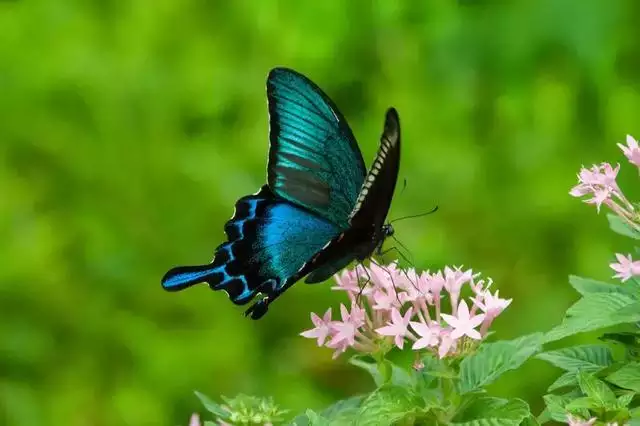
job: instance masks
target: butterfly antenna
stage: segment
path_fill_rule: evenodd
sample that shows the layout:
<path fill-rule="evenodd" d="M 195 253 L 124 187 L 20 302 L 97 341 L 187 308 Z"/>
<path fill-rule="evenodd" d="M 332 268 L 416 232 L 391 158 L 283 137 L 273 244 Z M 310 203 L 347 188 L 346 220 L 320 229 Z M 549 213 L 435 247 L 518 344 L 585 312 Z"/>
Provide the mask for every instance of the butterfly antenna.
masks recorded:
<path fill-rule="evenodd" d="M 399 218 L 390 221 L 390 224 L 402 220 L 414 218 L 417 218 L 429 215 L 434 213 L 440 208 L 436 205 L 433 209 L 427 212 L 415 215 L 412 215 Z"/>

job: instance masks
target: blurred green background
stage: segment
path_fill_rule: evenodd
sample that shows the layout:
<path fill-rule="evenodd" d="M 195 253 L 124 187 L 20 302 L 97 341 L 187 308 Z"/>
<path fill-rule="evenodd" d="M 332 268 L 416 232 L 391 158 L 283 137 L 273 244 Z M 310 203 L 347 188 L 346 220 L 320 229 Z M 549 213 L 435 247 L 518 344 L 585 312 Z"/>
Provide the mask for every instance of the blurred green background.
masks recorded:
<path fill-rule="evenodd" d="M 566 283 L 568 273 L 608 279 L 613 253 L 631 248 L 608 231 L 605 216 L 567 195 L 580 165 L 603 161 L 624 163 L 619 182 L 633 200 L 637 175 L 615 145 L 629 133 L 640 136 L 640 2 L 606 0 L 470 1 L 322 1 L 310 6 L 298 1 L 117 0 L 0 0 L 0 422 L 9 425 L 185 425 L 190 412 L 202 409 L 192 392 L 195 388 L 210 395 L 245 393 L 269 395 L 288 409 L 321 408 L 334 400 L 372 387 L 368 377 L 297 334 L 310 326 L 309 313 L 337 305 L 344 295 L 329 290 L 329 285 L 295 285 L 260 322 L 247 321 L 223 294 L 199 287 L 177 294 L 163 292 L 158 280 L 170 266 L 209 261 L 236 200 L 263 185 L 268 144 L 265 79 L 270 67 L 289 66 L 309 76 L 333 98 L 354 129 L 368 165 L 376 152 L 385 109 L 392 105 L 399 109 L 403 128 L 402 176 L 408 188 L 394 199 L 391 218 L 441 207 L 437 214 L 396 224 L 397 235 L 411 250 L 421 269 L 463 264 L 493 278 L 502 295 L 515 300 L 494 326 L 498 339 L 552 328 L 577 296 Z M 539 411 L 542 393 L 558 373 L 541 362 L 532 360 L 521 375 L 511 373 L 490 390 L 499 395 L 521 396 Z"/>

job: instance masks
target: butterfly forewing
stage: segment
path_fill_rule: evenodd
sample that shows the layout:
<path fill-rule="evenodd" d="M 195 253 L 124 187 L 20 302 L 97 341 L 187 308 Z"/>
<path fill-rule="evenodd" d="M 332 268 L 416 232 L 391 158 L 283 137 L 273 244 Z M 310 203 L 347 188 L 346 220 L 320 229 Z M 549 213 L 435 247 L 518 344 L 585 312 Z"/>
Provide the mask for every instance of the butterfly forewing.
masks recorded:
<path fill-rule="evenodd" d="M 389 108 L 386 114 L 384 128 L 380 141 L 380 146 L 376 157 L 366 177 L 357 199 L 353 210 L 350 216 L 350 222 L 353 227 L 365 225 L 371 225 L 377 229 L 383 225 L 389 210 L 396 184 L 399 169 L 400 153 L 400 144 L 401 140 L 399 118 L 397 112 L 394 108 Z"/>
<path fill-rule="evenodd" d="M 334 104 L 324 92 L 306 77 L 292 70 L 284 68 L 276 68 L 270 72 L 267 81 L 267 91 L 270 121 L 270 146 L 268 170 L 268 183 L 275 194 L 316 213 L 343 228 L 348 227 L 348 220 L 365 177 L 364 161 L 352 132 L 345 119 Z"/>

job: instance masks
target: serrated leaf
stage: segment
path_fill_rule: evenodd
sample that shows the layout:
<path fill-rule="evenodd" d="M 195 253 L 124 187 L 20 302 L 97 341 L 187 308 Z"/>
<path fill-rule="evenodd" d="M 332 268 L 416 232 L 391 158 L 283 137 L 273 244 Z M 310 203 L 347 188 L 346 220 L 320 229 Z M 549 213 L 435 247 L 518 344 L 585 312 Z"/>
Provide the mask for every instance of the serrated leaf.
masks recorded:
<path fill-rule="evenodd" d="M 521 424 L 524 420 L 530 416 L 529 406 L 525 401 L 518 399 L 509 400 L 491 397 L 480 397 L 475 400 L 459 415 L 454 418 L 450 425 L 461 426 L 467 426 L 512 425 L 516 426 Z"/>
<path fill-rule="evenodd" d="M 290 421 L 289 426 L 309 426 L 312 424 L 306 414 L 307 413 L 301 414 L 300 414 Z"/>
<path fill-rule="evenodd" d="M 580 276 L 569 275 L 569 282 L 572 286 L 575 289 L 582 295 L 598 293 L 618 293 L 623 292 L 622 287 L 619 285 L 600 281 L 588 278 L 578 277 Z"/>
<path fill-rule="evenodd" d="M 521 426 L 539 426 L 542 424 L 531 414 L 522 422 Z"/>
<path fill-rule="evenodd" d="M 194 393 L 202 403 L 206 410 L 215 415 L 219 417 L 225 418 L 229 416 L 229 412 L 220 405 L 215 402 L 207 396 L 198 391 L 194 391 Z"/>
<path fill-rule="evenodd" d="M 619 234 L 628 237 L 638 240 L 640 240 L 640 233 L 632 228 L 624 221 L 618 216 L 610 213 L 606 215 L 609 222 L 610 229 Z"/>
<path fill-rule="evenodd" d="M 565 317 L 560 325 L 556 327 L 546 334 L 544 339 L 546 343 L 561 339 L 572 335 L 624 323 L 636 322 L 640 321 L 640 307 L 636 309 L 638 302 L 631 296 L 627 294 L 613 293 L 600 293 L 596 294 L 587 294 L 568 309 Z"/>
<path fill-rule="evenodd" d="M 403 386 L 412 386 L 414 383 L 410 374 L 406 371 L 398 366 L 387 360 L 384 360 L 382 366 L 374 362 L 367 362 L 356 355 L 349 360 L 349 363 L 365 370 L 371 375 L 377 387 L 379 387 L 386 383 L 386 374 L 390 375 L 390 382 L 393 384 Z M 386 371 L 382 371 L 383 368 Z"/>
<path fill-rule="evenodd" d="M 457 374 L 455 370 L 448 366 L 446 362 L 429 354 L 421 358 L 421 360 L 424 366 L 418 373 L 418 375 L 425 375 L 433 377 L 440 378 L 452 379 L 457 377 Z"/>
<path fill-rule="evenodd" d="M 417 411 L 422 409 L 422 402 L 410 389 L 395 385 L 385 385 L 370 394 L 362 403 L 360 407 L 356 422 L 359 426 L 374 425 L 391 425 L 402 420 L 404 418 L 411 415 Z"/>
<path fill-rule="evenodd" d="M 543 396 L 546 407 L 546 411 L 551 419 L 558 422 L 566 422 L 568 411 L 563 407 L 570 402 L 570 399 L 567 397 L 551 394 Z"/>
<path fill-rule="evenodd" d="M 354 419 L 359 410 L 360 405 L 364 399 L 364 396 L 355 396 L 350 398 L 343 400 L 337 402 L 328 407 L 320 413 L 321 416 L 333 422 L 338 422 L 344 420 Z"/>
<path fill-rule="evenodd" d="M 598 338 L 603 341 L 608 342 L 618 343 L 632 349 L 636 349 L 640 348 L 640 333 L 633 331 L 635 332 L 621 332 L 605 333 Z"/>
<path fill-rule="evenodd" d="M 621 408 L 626 407 L 631 403 L 636 394 L 635 392 L 631 392 L 620 395 L 617 399 L 617 408 Z"/>
<path fill-rule="evenodd" d="M 579 386 L 583 393 L 592 399 L 596 406 L 607 409 L 615 409 L 616 402 L 616 398 L 614 393 L 605 382 L 597 378 L 592 374 L 581 370 L 577 375 Z"/>
<path fill-rule="evenodd" d="M 566 372 L 563 374 L 551 384 L 547 390 L 550 392 L 559 389 L 563 387 L 576 386 L 578 385 L 576 374 L 575 372 Z"/>
<path fill-rule="evenodd" d="M 540 350 L 542 333 L 536 333 L 531 335 L 526 336 L 510 341 L 501 341 L 482 345 L 477 353 L 466 358 L 460 363 L 460 393 L 463 394 L 477 390 L 491 383 L 507 371 L 517 368 Z"/>
<path fill-rule="evenodd" d="M 330 422 L 326 419 L 321 416 L 310 409 L 306 410 L 305 414 L 308 419 L 311 426 L 329 426 Z"/>
<path fill-rule="evenodd" d="M 640 363 L 635 362 L 625 365 L 615 372 L 605 378 L 606 380 L 611 383 L 622 388 L 632 390 L 635 392 L 640 392 Z"/>
<path fill-rule="evenodd" d="M 599 408 L 600 406 L 593 398 L 589 397 L 581 397 L 573 400 L 566 404 L 564 408 L 568 411 L 574 412 L 578 410 L 585 409 L 589 410 Z"/>
<path fill-rule="evenodd" d="M 549 410 L 546 406 L 545 409 L 540 413 L 536 419 L 539 424 L 544 424 L 552 420 L 552 418 Z"/>
<path fill-rule="evenodd" d="M 574 372 L 578 370 L 592 371 L 596 371 L 613 364 L 613 357 L 609 347 L 602 345 L 580 345 L 542 353 L 538 354 L 536 358 L 544 360 L 566 371 Z"/>

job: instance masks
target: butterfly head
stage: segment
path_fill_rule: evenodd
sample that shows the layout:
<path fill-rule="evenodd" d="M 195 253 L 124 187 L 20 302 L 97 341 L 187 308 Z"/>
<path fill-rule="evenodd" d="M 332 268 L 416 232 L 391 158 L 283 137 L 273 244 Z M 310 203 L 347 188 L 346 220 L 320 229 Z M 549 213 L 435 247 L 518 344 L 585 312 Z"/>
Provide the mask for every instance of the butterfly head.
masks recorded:
<path fill-rule="evenodd" d="M 389 223 L 382 226 L 382 234 L 383 238 L 385 238 L 393 236 L 395 231 L 391 223 Z"/>

